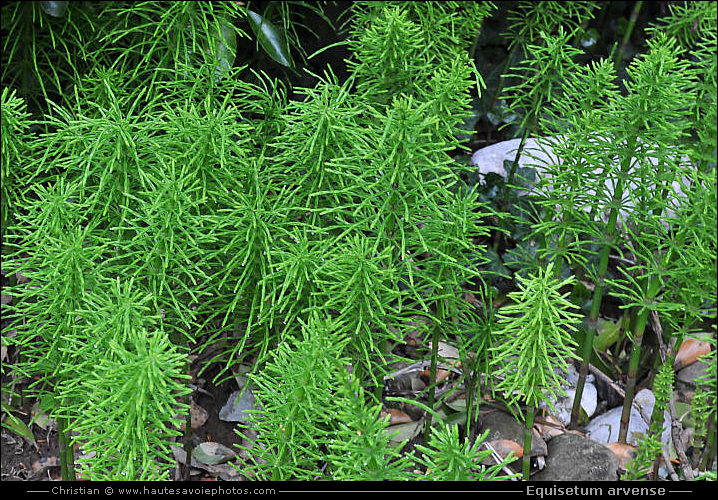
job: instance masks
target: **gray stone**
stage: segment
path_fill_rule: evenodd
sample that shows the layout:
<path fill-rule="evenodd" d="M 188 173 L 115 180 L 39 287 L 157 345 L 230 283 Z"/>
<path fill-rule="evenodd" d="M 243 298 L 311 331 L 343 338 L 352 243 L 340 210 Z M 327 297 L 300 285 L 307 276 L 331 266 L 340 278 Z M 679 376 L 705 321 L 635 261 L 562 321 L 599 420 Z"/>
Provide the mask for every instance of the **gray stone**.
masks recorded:
<path fill-rule="evenodd" d="M 508 176 L 504 162 L 509 161 L 513 162 L 516 156 L 521 139 L 512 139 L 482 148 L 473 153 L 470 164 L 477 168 L 479 183 L 485 183 L 485 176 L 490 173 L 495 173 L 507 180 Z M 521 169 L 532 169 L 537 177 L 550 177 L 546 170 L 546 165 L 561 165 L 560 161 L 553 152 L 553 145 L 562 140 L 563 136 L 556 136 L 552 138 L 527 138 L 517 166 Z M 633 181 L 629 175 L 629 181 L 625 189 L 620 211 L 620 221 L 627 221 L 630 217 L 631 211 L 626 207 L 634 207 L 634 202 L 631 193 L 637 189 L 637 181 Z M 605 175 L 602 167 L 598 167 L 593 171 L 598 178 L 605 178 L 605 185 L 608 193 L 613 193 L 615 181 L 615 175 Z M 673 181 L 672 185 L 674 197 L 685 197 L 681 184 L 690 184 L 690 179 L 684 176 L 681 183 Z M 677 200 L 673 199 L 666 211 L 668 217 L 673 217 L 678 204 Z M 680 158 L 680 163 L 690 165 L 690 158 L 685 155 Z M 647 157 L 646 161 L 656 165 L 658 161 L 652 157 Z M 595 190 L 587 189 L 587 193 L 594 195 Z M 519 196 L 525 195 L 526 191 L 518 191 Z M 607 222 L 607 213 L 600 215 Z M 635 159 L 631 159 L 631 165 L 635 165 Z M 596 138 L 599 143 L 605 139 Z M 629 173 L 635 171 L 632 166 Z M 528 190 L 534 190 L 531 185 Z M 583 208 L 588 211 L 589 207 Z"/>
<path fill-rule="evenodd" d="M 504 161 L 513 161 L 520 145 L 521 139 L 511 139 L 482 148 L 473 153 L 471 161 L 471 165 L 477 166 L 481 181 L 483 183 L 483 177 L 490 173 L 494 173 L 506 179 L 509 176 L 504 167 Z M 557 161 L 550 148 L 542 148 L 537 142 L 537 138 L 528 138 L 525 143 L 523 151 L 518 164 L 518 168 L 534 167 L 539 164 L 553 163 Z"/>
<path fill-rule="evenodd" d="M 509 413 L 498 410 L 493 410 L 482 415 L 483 430 L 489 429 L 489 433 L 485 441 L 489 442 L 496 440 L 505 439 L 513 441 L 523 446 L 524 438 L 524 426 L 520 423 Z M 535 431 L 533 434 L 530 456 L 545 456 L 547 453 L 547 444 Z"/>
<path fill-rule="evenodd" d="M 567 371 L 556 368 L 555 371 L 564 382 L 561 383 L 561 388 L 565 394 L 550 395 L 547 403 L 540 403 L 539 407 L 546 410 L 553 415 L 556 416 L 563 425 L 568 425 L 570 421 L 570 415 L 572 410 L 579 374 L 573 366 L 569 365 Z M 593 383 L 595 378 L 592 374 L 588 374 L 586 378 L 581 401 L 581 405 L 584 411 L 589 418 L 595 414 L 598 405 L 597 390 Z"/>
<path fill-rule="evenodd" d="M 648 432 L 649 426 L 648 421 L 651 417 L 655 403 L 655 397 L 649 389 L 643 389 L 636 394 L 634 401 L 641 409 L 641 413 L 632 405 L 627 434 L 627 443 L 637 445 L 640 438 Z M 602 444 L 617 442 L 620 428 L 620 419 L 622 412 L 622 407 L 616 407 L 590 421 L 586 427 L 586 434 L 592 439 Z M 667 444 L 670 439 L 670 415 L 664 411 L 664 428 L 661 438 L 663 443 Z"/>
<path fill-rule="evenodd" d="M 580 435 L 569 433 L 565 433 L 555 437 L 549 442 L 545 468 L 532 476 L 532 480 L 539 481 L 617 481 L 618 459 L 614 453 L 605 446 Z"/>
<path fill-rule="evenodd" d="M 576 391 L 574 387 L 565 391 L 567 395 L 558 397 L 555 405 L 555 416 L 565 425 L 570 424 L 570 418 Z M 596 410 L 598 402 L 596 386 L 589 382 L 585 382 L 584 388 L 581 400 L 581 406 L 589 418 L 593 416 Z"/>
<path fill-rule="evenodd" d="M 220 420 L 231 422 L 241 422 L 247 424 L 254 425 L 249 419 L 250 415 L 249 410 L 255 410 L 255 398 L 251 388 L 247 388 L 244 392 L 238 391 L 233 392 L 228 399 L 227 403 L 223 406 L 219 413 Z"/>
<path fill-rule="evenodd" d="M 695 362 L 679 370 L 676 375 L 676 380 L 677 380 L 695 388 L 695 380 L 700 377 L 704 376 L 708 371 L 708 366 L 706 363 L 700 362 Z"/>

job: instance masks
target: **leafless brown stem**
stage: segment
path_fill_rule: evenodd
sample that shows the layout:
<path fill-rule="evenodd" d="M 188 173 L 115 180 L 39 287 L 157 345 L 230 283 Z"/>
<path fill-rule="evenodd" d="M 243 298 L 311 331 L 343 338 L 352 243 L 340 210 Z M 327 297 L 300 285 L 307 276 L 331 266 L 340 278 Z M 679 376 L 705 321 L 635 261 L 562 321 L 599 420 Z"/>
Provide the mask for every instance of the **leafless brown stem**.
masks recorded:
<path fill-rule="evenodd" d="M 694 479 L 692 465 L 685 453 L 685 446 L 681 438 L 682 426 L 680 421 L 677 417 L 677 412 L 675 406 L 675 402 L 672 396 L 669 401 L 669 406 L 671 418 L 671 434 L 673 441 L 684 476 L 688 480 Z"/>
<path fill-rule="evenodd" d="M 667 470 L 670 477 L 673 481 L 678 481 L 680 480 L 674 469 L 670 460 L 670 455 L 669 450 L 667 445 L 663 445 L 662 449 L 662 453 L 664 460 L 665 465 Z"/>

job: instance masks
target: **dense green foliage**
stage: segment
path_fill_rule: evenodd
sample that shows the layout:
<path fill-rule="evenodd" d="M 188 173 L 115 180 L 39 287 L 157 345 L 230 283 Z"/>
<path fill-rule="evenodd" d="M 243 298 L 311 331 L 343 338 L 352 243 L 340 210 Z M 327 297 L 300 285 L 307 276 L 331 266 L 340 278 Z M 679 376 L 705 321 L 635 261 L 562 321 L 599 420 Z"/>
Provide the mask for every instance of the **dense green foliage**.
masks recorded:
<path fill-rule="evenodd" d="M 175 461 L 171 449 L 188 412 L 189 353 L 211 349 L 214 355 L 205 368 L 219 368 L 222 381 L 241 363 L 253 363 L 249 379 L 258 401 L 250 423 L 238 426 L 258 433 L 242 471 L 256 479 L 388 479 L 505 480 L 505 463 L 482 465 L 492 452 L 481 448 L 485 433 L 470 440 L 435 413 L 440 342 L 457 342 L 464 367 L 493 369 L 491 391 L 513 404 L 524 404 L 529 429 L 536 405 L 561 392 L 559 371 L 574 356 L 588 361 L 604 290 L 635 314 L 626 405 L 630 407 L 648 314 L 658 313 L 669 337 L 681 339 L 716 313 L 715 17 L 696 33 L 686 29 L 686 17 L 704 22 L 716 8 L 685 5 L 653 29 L 645 54 L 633 58 L 620 81 L 612 60 L 577 63 L 582 25 L 594 16 L 597 4 L 519 3 L 511 17 L 512 51 L 524 53 L 523 63 L 507 70 L 503 95 L 524 138 L 540 132 L 559 160 L 539 177 L 529 198 L 516 195 L 527 186 L 511 167 L 503 203 L 492 204 L 470 180 L 471 169 L 456 159 L 460 136 L 485 86 L 475 58 L 479 32 L 496 5 L 477 2 L 357 2 L 349 12 L 345 27 L 349 77 L 342 80 L 330 66 L 303 88 L 236 61 L 240 44 L 256 44 L 282 66 L 292 66 L 291 52 L 306 60 L 297 31 L 303 10 L 324 16 L 322 7 L 301 2 L 270 3 L 260 15 L 242 2 L 52 2 L 3 4 L 2 175 L 3 273 L 19 278 L 6 290 L 13 298 L 2 340 L 21 354 L 11 373 L 33 379 L 27 393 L 44 399 L 59 425 L 64 478 L 74 478 L 76 471 L 91 479 L 167 479 Z M 430 364 L 425 441 L 408 454 L 392 446 L 389 423 L 380 417 L 383 380 L 405 359 L 399 347 L 417 318 L 425 321 Z M 515 236 L 518 290 L 494 319 L 496 246 L 488 251 L 492 239 Z M 581 316 L 567 296 L 584 275 L 595 287 L 584 340 L 575 333 Z M 649 437 L 631 475 L 642 473 L 660 449 Z M 715 403 L 715 378 L 705 381 L 697 405 Z M 619 255 L 632 263 L 607 275 L 609 255 Z M 480 307 L 464 299 L 464 291 L 479 283 Z M 662 406 L 671 384 L 665 368 L 660 374 Z M 524 252 L 528 240 L 540 242 L 534 259 Z M 464 379 L 478 387 L 479 374 L 468 371 Z M 72 444 L 83 452 L 75 470 Z M 715 426 L 715 411 L 701 422 Z"/>

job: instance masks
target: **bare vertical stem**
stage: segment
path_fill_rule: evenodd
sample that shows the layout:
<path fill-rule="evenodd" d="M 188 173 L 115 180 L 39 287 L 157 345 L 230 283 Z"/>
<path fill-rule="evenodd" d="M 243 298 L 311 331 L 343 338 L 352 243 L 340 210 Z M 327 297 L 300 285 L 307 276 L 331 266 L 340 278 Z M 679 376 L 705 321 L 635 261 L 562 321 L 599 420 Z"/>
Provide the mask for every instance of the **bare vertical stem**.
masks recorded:
<path fill-rule="evenodd" d="M 602 248 L 592 304 L 584 340 L 582 363 L 580 369 L 571 415 L 570 424 L 573 428 L 577 426 L 581 405 L 582 395 L 588 371 L 588 366 L 590 362 L 597 325 L 597 321 L 605 286 L 604 280 L 608 267 L 608 263 L 611 247 L 611 243 L 615 237 L 619 203 L 623 196 L 624 188 L 623 180 L 619 176 L 613 196 L 613 206 L 610 211 L 606 228 L 604 233 L 606 242 Z M 628 147 L 621 164 L 621 173 L 629 172 L 631 155 L 636 143 L 635 135 L 627 141 Z"/>
<path fill-rule="evenodd" d="M 535 409 L 532 405 L 526 408 L 526 413 L 527 411 L 524 433 L 523 456 L 522 470 L 523 474 L 523 480 L 528 481 L 530 477 L 530 454 L 532 442 L 533 429 L 533 425 Z"/>
<path fill-rule="evenodd" d="M 617 72 L 622 61 L 623 55 L 625 48 L 629 41 L 635 26 L 637 18 L 639 14 L 642 7 L 643 1 L 637 1 L 634 7 L 630 17 L 628 26 L 623 38 L 619 49 L 617 53 L 615 66 Z"/>
<path fill-rule="evenodd" d="M 618 441 L 622 443 L 626 443 L 628 427 L 633 399 L 634 399 L 637 374 L 640 357 L 643 335 L 648 314 L 645 310 L 639 316 L 636 330 L 634 333 L 634 337 L 628 372 L 627 383 L 622 413 L 620 421 L 620 427 Z"/>
<path fill-rule="evenodd" d="M 74 468 L 74 453 L 69 434 L 68 426 L 69 422 L 67 417 L 63 416 L 57 419 L 58 427 L 58 433 L 60 452 L 61 476 L 64 481 L 74 481 L 76 480 Z"/>
<path fill-rule="evenodd" d="M 625 443 L 626 441 L 632 403 L 635 393 L 635 388 L 639 365 L 643 336 L 650 311 L 644 308 L 639 314 L 634 335 L 627 380 L 627 384 L 618 438 L 619 442 Z M 659 279 L 651 279 L 647 286 L 646 295 L 646 299 L 649 301 L 653 300 L 660 287 Z"/>
<path fill-rule="evenodd" d="M 715 417 L 712 422 L 708 422 L 707 425 L 709 434 L 706 440 L 706 444 L 703 452 L 702 459 L 700 465 L 700 470 L 706 470 L 711 461 L 716 454 L 716 434 L 715 423 Z"/>
<path fill-rule="evenodd" d="M 591 355 L 593 351 L 593 343 L 597 327 L 597 321 L 605 285 L 604 279 L 608 264 L 608 259 L 610 252 L 610 245 L 604 245 L 601 255 L 597 280 L 594 291 L 591 309 L 589 316 L 587 328 L 585 333 L 581 365 L 571 415 L 570 425 L 574 427 L 577 425 L 581 407 L 580 404 L 588 372 Z M 611 238 L 615 230 L 615 223 L 617 215 L 616 211 L 612 210 L 607 231 Z"/>
<path fill-rule="evenodd" d="M 185 424 L 184 447 L 186 458 L 185 466 L 183 472 L 183 481 L 190 481 L 190 474 L 192 454 L 192 442 L 191 438 L 192 432 L 191 406 L 192 400 L 191 401 L 192 393 L 190 392 L 186 397 L 186 402 L 189 409 L 185 419 Z M 191 363 L 188 355 L 187 364 L 187 374 L 191 376 Z"/>

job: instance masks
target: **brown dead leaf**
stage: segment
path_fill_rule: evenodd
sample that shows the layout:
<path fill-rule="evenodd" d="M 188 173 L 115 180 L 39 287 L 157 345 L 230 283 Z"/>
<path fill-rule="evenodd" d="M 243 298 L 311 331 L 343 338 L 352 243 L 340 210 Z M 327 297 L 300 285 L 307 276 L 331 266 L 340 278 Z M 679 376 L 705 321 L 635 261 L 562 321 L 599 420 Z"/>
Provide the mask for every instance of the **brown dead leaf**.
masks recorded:
<path fill-rule="evenodd" d="M 508 456 L 510 452 L 513 452 L 516 457 L 523 457 L 523 446 L 512 440 L 502 439 L 500 440 L 495 440 L 491 442 L 495 450 L 504 458 Z"/>
<path fill-rule="evenodd" d="M 557 417 L 549 414 L 537 420 L 535 427 L 534 425 L 535 430 L 539 433 L 540 437 L 546 441 L 550 440 L 551 438 L 566 432 L 566 428 Z"/>
<path fill-rule="evenodd" d="M 502 460 L 506 459 L 511 451 L 515 457 L 520 459 L 523 455 L 523 446 L 514 441 L 505 439 L 501 439 L 488 442 L 490 446 L 485 448 L 495 450 Z M 484 465 L 489 466 L 496 464 L 496 461 L 491 455 L 480 462 Z"/>
<path fill-rule="evenodd" d="M 436 373 L 436 383 L 441 382 L 447 379 L 452 372 L 446 370 L 437 368 Z M 423 378 L 424 381 L 427 386 L 430 381 L 430 370 L 424 370 L 419 373 L 419 376 Z"/>
<path fill-rule="evenodd" d="M 450 344 L 443 342 L 439 342 L 438 347 L 438 357 L 444 361 L 444 363 L 440 362 L 438 364 L 439 367 L 443 369 L 449 370 L 452 368 L 458 368 L 460 365 L 459 357 L 460 358 L 458 349 L 454 346 Z"/>
<path fill-rule="evenodd" d="M 209 416 L 207 410 L 195 403 L 195 401 L 191 399 L 190 404 L 191 425 L 192 429 L 197 429 L 205 424 Z"/>
<path fill-rule="evenodd" d="M 637 447 L 626 443 L 614 442 L 606 445 L 616 456 L 618 458 L 620 467 L 625 469 L 628 463 L 635 455 Z"/>
<path fill-rule="evenodd" d="M 699 357 L 710 353 L 711 347 L 710 342 L 693 339 L 685 339 L 682 343 L 679 349 L 674 362 L 674 369 L 677 371 L 697 361 Z"/>
<path fill-rule="evenodd" d="M 409 415 L 402 411 L 397 409 L 391 409 L 387 410 L 382 410 L 380 415 L 384 419 L 388 414 L 389 418 L 389 426 L 394 425 L 412 422 L 413 420 Z"/>
<path fill-rule="evenodd" d="M 49 457 L 43 457 L 39 459 L 32 464 L 32 469 L 35 474 L 39 473 L 50 467 L 60 467 L 59 457 L 55 456 L 51 456 Z"/>

